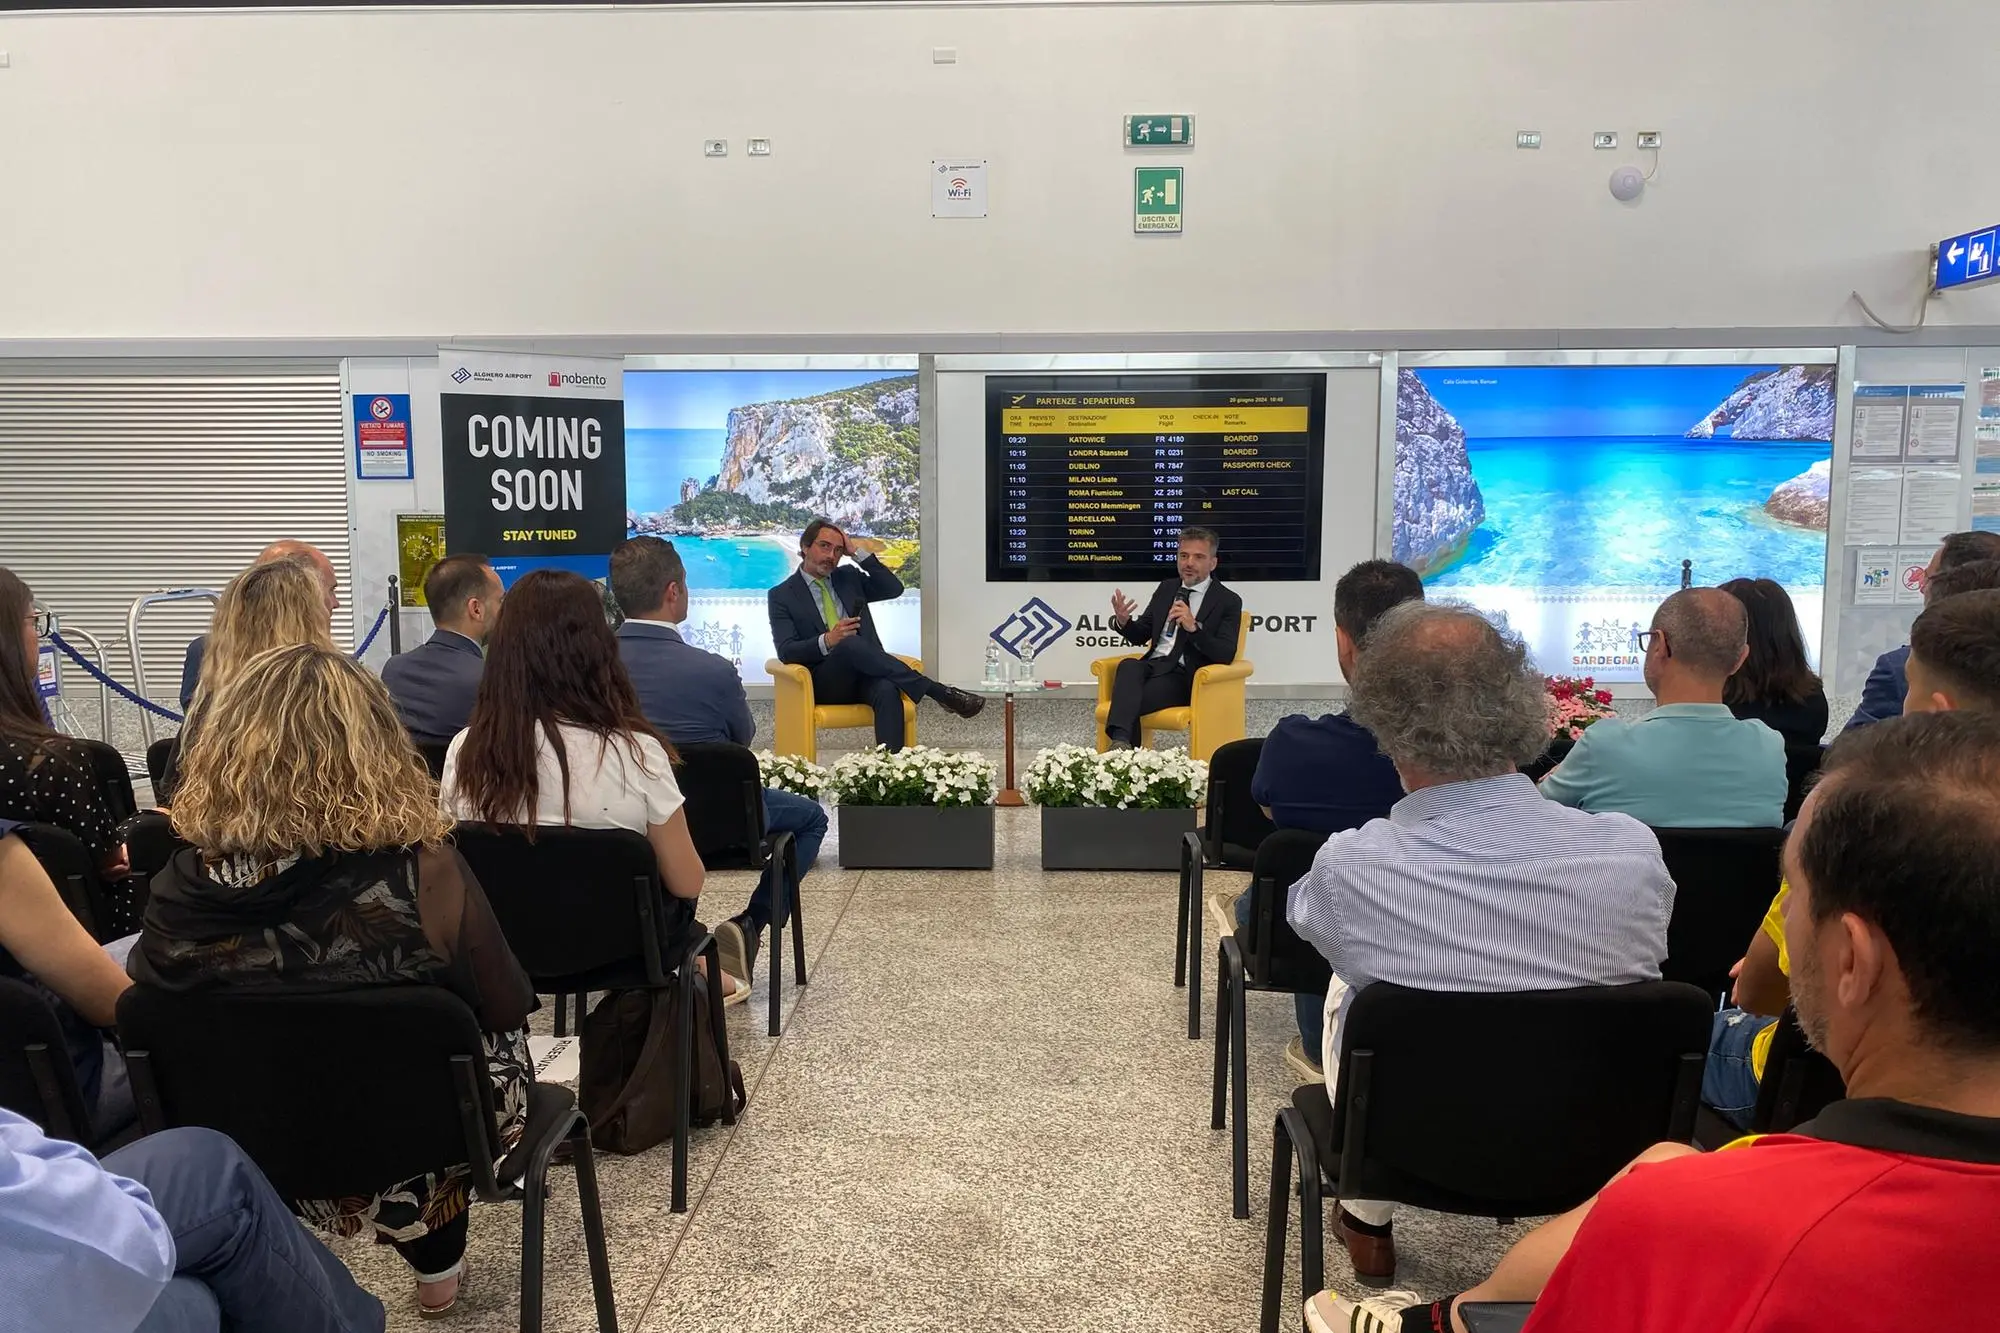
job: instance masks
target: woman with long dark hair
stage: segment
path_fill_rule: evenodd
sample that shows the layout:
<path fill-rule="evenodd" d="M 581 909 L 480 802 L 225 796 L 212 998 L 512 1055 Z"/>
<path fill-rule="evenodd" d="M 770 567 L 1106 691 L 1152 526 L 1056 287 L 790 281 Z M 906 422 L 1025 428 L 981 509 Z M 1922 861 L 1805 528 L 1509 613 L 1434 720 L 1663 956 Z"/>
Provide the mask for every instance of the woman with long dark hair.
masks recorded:
<path fill-rule="evenodd" d="M 125 873 L 125 858 L 112 814 L 104 803 L 89 757 L 48 724 L 37 690 L 40 627 L 30 587 L 10 571 L 0 567 L 0 818 L 54 825 L 74 834 L 111 874 Z"/>
<path fill-rule="evenodd" d="M 1782 585 L 1769 578 L 1738 578 L 1719 586 L 1743 603 L 1748 617 L 1748 657 L 1724 687 L 1724 701 L 1737 718 L 1759 720 L 1782 735 L 1788 748 L 1816 747 L 1823 739 L 1829 723 L 1828 704 L 1820 677 L 1812 671 L 1793 603 Z"/>
<path fill-rule="evenodd" d="M 578 574 L 540 569 L 524 575 L 507 593 L 507 609 L 487 642 L 485 665 L 469 723 L 448 748 L 441 781 L 443 808 L 455 818 L 533 833 L 537 826 L 632 830 L 648 837 L 671 900 L 670 941 L 692 940 L 697 932 L 693 907 L 703 885 L 703 868 L 689 833 L 670 744 L 646 721 L 625 670 L 597 588 Z M 748 994 L 733 978 L 725 978 L 726 994 Z"/>

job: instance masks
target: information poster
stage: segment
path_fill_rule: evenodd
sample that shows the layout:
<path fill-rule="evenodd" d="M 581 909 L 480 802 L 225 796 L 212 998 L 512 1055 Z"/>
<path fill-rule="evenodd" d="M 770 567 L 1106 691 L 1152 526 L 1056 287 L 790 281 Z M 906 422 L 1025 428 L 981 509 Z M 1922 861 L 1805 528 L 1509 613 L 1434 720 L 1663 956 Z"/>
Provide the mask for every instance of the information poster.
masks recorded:
<path fill-rule="evenodd" d="M 1903 605 L 1921 605 L 1924 597 L 1925 574 L 1936 547 L 1932 545 L 1917 547 L 1903 547 L 1896 550 L 1897 564 L 1895 603 Z"/>
<path fill-rule="evenodd" d="M 1900 538 L 1901 543 L 1927 543 L 1932 548 L 1948 534 L 1958 528 L 1962 480 L 1959 468 L 1913 467 L 1905 470 L 1902 491 Z"/>
<path fill-rule="evenodd" d="M 1903 455 L 1908 391 L 1907 386 L 1861 385 L 1855 389 L 1851 457 L 1855 459 L 1886 460 L 1898 459 Z"/>
<path fill-rule="evenodd" d="M 2000 481 L 1989 480 L 1975 484 L 1972 492 L 1971 525 L 1974 530 L 1990 532 L 2000 532 Z"/>
<path fill-rule="evenodd" d="M 1980 371 L 1978 415 L 1983 420 L 2000 420 L 2000 367 L 1986 367 Z"/>
<path fill-rule="evenodd" d="M 396 515 L 398 558 L 399 600 L 403 608 L 421 608 L 427 606 L 423 585 L 431 569 L 446 553 L 446 522 L 443 514 L 414 513 Z"/>
<path fill-rule="evenodd" d="M 621 361 L 439 349 L 444 383 L 440 396 L 446 529 L 452 553 L 479 553 L 490 559 L 505 584 L 536 567 L 562 567 L 598 580 L 606 576 L 609 554 L 626 533 L 626 475 Z"/>
<path fill-rule="evenodd" d="M 1911 461 L 1949 461 L 1958 458 L 1960 429 L 1965 392 L 1964 385 L 1945 386 L 1913 386 L 1909 391 L 1906 457 Z"/>
<path fill-rule="evenodd" d="M 1980 474 L 2000 474 L 2000 422 L 1985 422 L 1975 428 L 1975 471 Z"/>
<path fill-rule="evenodd" d="M 1896 601 L 1898 567 L 1897 558 L 1898 552 L 1894 548 L 1870 547 L 1858 551 L 1853 602 L 1858 605 L 1889 605 Z"/>
<path fill-rule="evenodd" d="M 352 400 L 355 430 L 356 476 L 362 480 L 408 480 L 414 478 L 410 398 L 409 394 L 354 394 Z"/>
<path fill-rule="evenodd" d="M 1847 509 L 1844 541 L 1850 545 L 1866 545 L 1878 543 L 1893 543 L 1899 539 L 1901 522 L 1903 469 L 1899 467 L 1854 467 L 1849 473 L 1847 489 Z"/>

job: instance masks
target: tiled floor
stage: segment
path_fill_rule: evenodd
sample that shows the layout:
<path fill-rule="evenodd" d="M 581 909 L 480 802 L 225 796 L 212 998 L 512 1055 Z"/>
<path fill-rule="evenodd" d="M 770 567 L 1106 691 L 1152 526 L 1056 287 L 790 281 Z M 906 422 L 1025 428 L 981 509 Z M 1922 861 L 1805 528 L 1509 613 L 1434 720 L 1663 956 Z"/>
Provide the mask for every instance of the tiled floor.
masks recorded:
<path fill-rule="evenodd" d="M 1293 1085 L 1279 1054 L 1294 1030 L 1289 996 L 1250 997 L 1252 1221 L 1229 1217 L 1227 1136 L 1207 1128 L 1211 1042 L 1186 1040 L 1184 994 L 1171 986 L 1175 875 L 1040 873 L 1036 811 L 1000 811 L 994 872 L 841 871 L 834 840 L 805 884 L 810 987 L 787 994 L 786 1034 L 767 1038 L 763 992 L 730 1014 L 732 1052 L 744 1067 L 752 1104 L 737 1126 L 696 1132 L 688 1214 L 668 1211 L 666 1147 L 632 1158 L 600 1157 L 620 1325 L 647 1333 L 825 1330 L 1250 1330 L 1256 1325 L 1271 1117 Z M 391 1252 L 358 1243 L 339 1247 L 363 1282 L 390 1302 L 392 1329 L 512 1330 L 517 1317 L 518 1209 L 480 1205 L 472 1215 L 472 1284 L 464 1308 L 446 1324 L 418 1324 L 408 1274 Z M 1519 1229 L 1413 1212 L 1399 1220 L 1400 1282 L 1428 1295 L 1460 1289 L 1480 1277 Z M 548 1329 L 595 1328 L 569 1173 L 558 1171 L 549 1221 Z M 749 895 L 748 875 L 712 876 L 703 917 L 725 916 Z M 1350 1276 L 1337 1244 L 1328 1254 L 1329 1282 Z"/>

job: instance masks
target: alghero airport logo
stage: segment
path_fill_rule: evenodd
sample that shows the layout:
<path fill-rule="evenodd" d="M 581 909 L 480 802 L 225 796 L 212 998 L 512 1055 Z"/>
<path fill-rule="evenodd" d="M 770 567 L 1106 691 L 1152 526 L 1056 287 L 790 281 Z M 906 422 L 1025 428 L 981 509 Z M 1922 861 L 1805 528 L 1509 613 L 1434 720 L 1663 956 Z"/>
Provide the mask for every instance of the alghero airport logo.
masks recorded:
<path fill-rule="evenodd" d="M 991 638 L 1023 661 L 1054 646 L 1072 629 L 1073 623 L 1040 598 L 1032 598 L 1013 613 L 999 626 L 991 632 Z"/>
<path fill-rule="evenodd" d="M 457 384 L 464 384 L 472 378 L 472 372 L 464 366 L 460 366 L 452 373 L 451 378 Z"/>

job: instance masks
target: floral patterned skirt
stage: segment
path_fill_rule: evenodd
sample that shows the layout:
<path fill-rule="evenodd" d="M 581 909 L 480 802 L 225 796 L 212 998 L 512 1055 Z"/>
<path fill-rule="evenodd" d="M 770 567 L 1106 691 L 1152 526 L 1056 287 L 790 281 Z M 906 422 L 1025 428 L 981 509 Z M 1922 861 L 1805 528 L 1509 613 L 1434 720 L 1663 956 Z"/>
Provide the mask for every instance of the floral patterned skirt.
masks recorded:
<path fill-rule="evenodd" d="M 380 1242 L 416 1240 L 451 1222 L 467 1209 L 472 1199 L 470 1165 L 459 1165 L 401 1182 L 370 1197 L 292 1201 L 292 1210 L 305 1222 L 332 1235 L 347 1237 L 372 1235 Z M 496 1141 L 503 1156 L 518 1145 L 525 1126 L 528 1087 L 534 1076 L 525 1028 L 501 1034 L 484 1033 L 483 1042 L 496 1103 Z"/>

